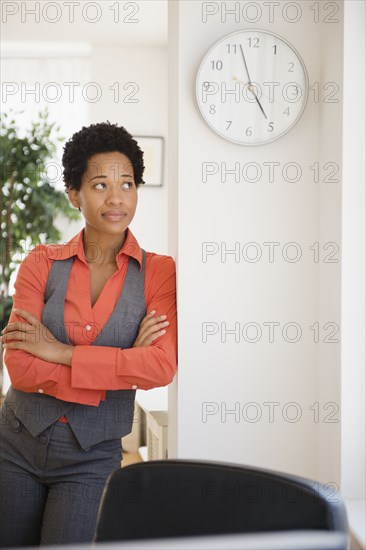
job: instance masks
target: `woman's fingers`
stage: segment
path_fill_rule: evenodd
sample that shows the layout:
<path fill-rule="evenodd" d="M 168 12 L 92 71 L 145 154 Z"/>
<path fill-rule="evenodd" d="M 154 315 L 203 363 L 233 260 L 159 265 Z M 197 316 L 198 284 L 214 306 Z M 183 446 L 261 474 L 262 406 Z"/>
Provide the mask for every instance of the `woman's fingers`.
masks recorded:
<path fill-rule="evenodd" d="M 13 331 L 9 333 L 3 333 L 1 337 L 2 342 L 7 342 L 10 340 L 15 340 L 26 341 L 26 336 L 25 332 L 19 331 Z"/>
<path fill-rule="evenodd" d="M 165 315 L 163 315 L 156 317 L 155 318 L 150 315 L 152 314 L 148 314 L 148 315 L 144 317 L 142 321 L 141 320 L 140 328 L 144 328 L 147 327 L 152 326 L 157 322 L 163 321 L 165 320 L 167 316 Z"/>
<path fill-rule="evenodd" d="M 141 334 L 141 338 L 144 339 L 152 338 L 154 339 L 158 337 L 160 335 L 165 333 L 167 331 L 162 327 L 168 326 L 162 323 L 160 323 L 153 327 L 150 327 L 148 330 Z"/>
<path fill-rule="evenodd" d="M 167 331 L 163 328 L 169 325 L 169 321 L 163 322 L 157 322 L 153 325 L 150 325 L 140 330 L 138 337 L 140 341 L 144 343 L 144 345 L 148 345 L 152 340 L 165 333 Z M 149 339 L 148 343 L 144 342 Z"/>
<path fill-rule="evenodd" d="M 154 332 L 160 328 L 167 326 L 169 323 L 169 321 L 161 321 L 157 319 L 152 323 L 150 322 L 145 324 L 144 326 L 140 326 L 141 333 L 144 334 Z"/>
<path fill-rule="evenodd" d="M 152 319 L 154 315 L 156 312 L 156 310 L 153 310 L 147 314 L 142 320 L 140 324 L 140 328 L 141 326 L 141 325 L 145 323 L 150 319 Z"/>
<path fill-rule="evenodd" d="M 147 340 L 150 340 L 149 344 L 154 340 L 160 336 L 166 333 L 166 331 L 167 330 L 163 329 L 161 330 L 160 330 L 155 333 L 154 333 L 147 337 Z"/>
<path fill-rule="evenodd" d="M 147 314 L 141 322 L 138 335 L 134 343 L 134 347 L 150 345 L 152 341 L 162 335 L 166 332 L 165 327 L 169 326 L 169 321 L 165 320 L 167 316 L 166 315 L 162 315 L 155 318 L 153 316 L 156 312 L 155 310 Z"/>
<path fill-rule="evenodd" d="M 5 326 L 1 332 L 1 334 L 12 333 L 18 331 L 37 334 L 40 330 L 45 328 L 39 320 L 32 314 L 26 310 L 13 308 L 11 311 L 26 320 L 22 321 L 16 321 L 9 323 Z"/>
<path fill-rule="evenodd" d="M 20 322 L 18 321 L 16 322 L 8 323 L 1 332 L 1 334 L 7 333 L 8 332 L 17 331 L 19 330 L 27 332 L 34 331 L 34 326 L 28 324 L 24 322 Z"/>
<path fill-rule="evenodd" d="M 164 322 L 167 316 L 166 315 L 162 315 L 157 317 L 151 317 L 151 314 L 148 314 L 148 315 L 144 317 L 140 324 L 139 330 L 140 334 L 146 334 L 146 331 L 150 331 L 153 327 L 154 328 L 156 329 L 156 325 L 159 323 Z"/>

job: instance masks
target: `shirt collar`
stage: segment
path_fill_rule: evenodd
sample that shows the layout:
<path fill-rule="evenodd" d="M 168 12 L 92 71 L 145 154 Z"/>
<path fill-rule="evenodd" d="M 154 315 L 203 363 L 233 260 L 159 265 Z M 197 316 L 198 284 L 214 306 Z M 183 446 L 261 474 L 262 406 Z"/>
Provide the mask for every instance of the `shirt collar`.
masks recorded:
<path fill-rule="evenodd" d="M 84 228 L 65 244 L 48 244 L 48 258 L 56 260 L 61 260 L 69 258 L 76 255 L 82 262 L 86 263 L 83 244 L 83 240 Z M 140 273 L 142 269 L 142 251 L 137 240 L 130 229 L 126 228 L 126 238 L 124 243 L 117 255 L 116 258 L 118 269 L 120 269 L 123 262 L 124 255 L 132 257 L 138 261 L 140 266 Z"/>

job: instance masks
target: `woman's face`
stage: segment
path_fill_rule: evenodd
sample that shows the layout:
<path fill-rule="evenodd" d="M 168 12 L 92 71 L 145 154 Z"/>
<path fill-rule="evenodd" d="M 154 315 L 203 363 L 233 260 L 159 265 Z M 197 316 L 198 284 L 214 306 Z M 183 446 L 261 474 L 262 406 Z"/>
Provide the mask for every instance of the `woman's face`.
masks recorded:
<path fill-rule="evenodd" d="M 128 227 L 134 216 L 137 204 L 137 188 L 135 184 L 133 167 L 128 157 L 118 151 L 94 154 L 88 161 L 87 168 L 83 175 L 80 190 L 69 189 L 70 202 L 76 207 L 80 207 L 87 225 L 99 232 L 119 235 Z"/>

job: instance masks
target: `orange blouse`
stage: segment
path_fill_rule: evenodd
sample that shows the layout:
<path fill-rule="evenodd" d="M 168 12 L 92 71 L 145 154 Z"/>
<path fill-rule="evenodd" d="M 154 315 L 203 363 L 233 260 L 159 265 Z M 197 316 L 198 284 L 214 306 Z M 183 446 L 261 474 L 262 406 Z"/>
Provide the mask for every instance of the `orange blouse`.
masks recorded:
<path fill-rule="evenodd" d="M 170 324 L 166 327 L 166 333 L 160 336 L 149 346 L 125 349 L 91 345 L 112 313 L 120 296 L 127 270 L 129 255 L 137 259 L 141 269 L 142 251 L 131 230 L 127 228 L 126 239 L 116 258 L 118 269 L 107 281 L 96 303 L 91 308 L 90 270 L 85 258 L 83 244 L 83 229 L 68 242 L 61 245 L 38 245 L 28 253 L 20 266 L 15 283 L 14 307 L 28 310 L 41 321 L 46 284 L 53 260 L 77 255 L 72 265 L 65 301 L 64 314 L 65 326 L 70 342 L 74 347 L 71 367 L 42 360 L 23 350 L 6 349 L 4 359 L 13 386 L 21 391 L 46 393 L 64 401 L 97 406 L 105 398 L 106 390 L 135 389 L 145 390 L 169 384 L 173 379 L 177 369 L 177 329 L 175 264 L 172 257 L 146 252 L 145 299 L 148 312 L 156 310 L 154 317 L 165 314 Z M 25 321 L 12 311 L 9 322 Z"/>

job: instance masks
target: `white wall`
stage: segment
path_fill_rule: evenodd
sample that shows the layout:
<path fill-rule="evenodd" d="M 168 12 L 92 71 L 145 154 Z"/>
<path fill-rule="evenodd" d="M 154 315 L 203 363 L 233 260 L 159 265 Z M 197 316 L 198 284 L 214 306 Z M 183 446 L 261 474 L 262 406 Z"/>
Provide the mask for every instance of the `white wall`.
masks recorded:
<path fill-rule="evenodd" d="M 318 457 L 317 466 L 320 478 L 330 483 L 340 486 L 341 450 L 341 418 L 342 414 L 341 397 L 341 250 L 341 243 L 342 173 L 342 130 L 343 78 L 343 2 L 338 2 L 339 12 L 331 17 L 339 23 L 319 22 L 320 35 L 319 78 L 320 89 L 325 88 L 319 103 L 319 163 L 320 167 L 318 188 L 319 192 L 319 239 L 321 254 L 319 264 L 319 286 L 318 290 L 319 308 L 319 321 L 323 327 L 331 322 L 323 332 L 324 337 L 336 331 L 331 338 L 339 342 L 328 342 L 326 337 L 319 342 L 318 375 L 318 401 L 323 407 L 321 418 L 318 424 Z"/>
<path fill-rule="evenodd" d="M 321 141 L 334 132 L 324 108 L 310 96 L 304 115 L 288 135 L 272 144 L 255 148 L 247 148 L 227 142 L 211 132 L 202 120 L 195 105 L 195 77 L 202 58 L 212 44 L 225 34 L 254 25 L 242 19 L 237 22 L 229 16 L 224 24 L 218 14 L 203 24 L 201 14 L 202 2 L 183 1 L 170 3 L 171 34 L 178 37 L 170 52 L 171 79 L 178 81 L 179 97 L 171 100 L 169 133 L 177 131 L 178 139 L 175 152 L 179 162 L 170 168 L 169 179 L 178 185 L 178 258 L 179 356 L 178 384 L 170 391 L 177 396 L 177 405 L 170 418 L 176 420 L 177 436 L 171 443 L 171 452 L 178 456 L 227 460 L 285 471 L 327 481 L 338 481 L 338 462 L 332 468 L 332 480 L 319 464 L 319 423 L 315 419 L 314 403 L 319 403 L 321 423 L 324 417 L 322 384 L 333 378 L 327 400 L 339 399 L 339 347 L 333 347 L 329 361 L 335 359 L 335 368 L 320 374 L 324 357 L 309 327 L 318 322 L 337 321 L 340 304 L 338 270 L 332 270 L 329 296 L 322 302 L 325 279 L 309 248 L 314 242 L 338 239 L 340 226 L 339 186 L 332 198 L 336 209 L 324 208 L 323 190 L 314 181 L 310 166 L 326 157 L 329 152 L 321 148 Z M 310 84 L 323 81 L 327 74 L 324 70 L 321 49 L 324 26 L 315 22 L 310 2 L 301 2 L 302 18 L 296 23 L 290 23 L 280 14 L 271 22 L 264 2 L 256 2 L 262 9 L 262 18 L 253 26 L 277 33 L 292 43 L 302 56 L 308 69 Z M 296 162 L 302 166 L 303 176 L 298 183 L 290 183 L 279 176 L 271 184 L 266 170 L 258 183 L 234 182 L 221 183 L 219 174 L 203 184 L 201 174 L 203 161 L 225 162 L 231 167 L 236 163 L 277 161 L 281 163 Z M 236 342 L 231 334 L 223 344 L 219 334 L 202 343 L 202 322 L 226 323 L 230 329 L 239 321 L 241 329 L 247 322 L 257 322 L 263 330 L 261 339 L 258 343 Z M 203 262 L 201 255 L 202 242 L 226 243 L 228 249 L 254 241 L 262 247 L 263 259 L 257 263 L 235 262 L 232 254 L 222 263 L 219 254 Z M 298 263 L 285 262 L 279 253 L 271 264 L 263 242 L 281 242 L 280 251 L 287 242 L 297 242 L 301 247 L 303 255 Z M 302 337 L 298 343 L 287 343 L 277 329 L 274 343 L 270 343 L 264 322 L 280 322 L 280 331 L 286 323 L 296 322 L 302 327 Z M 332 461 L 333 453 L 338 451 L 338 425 L 325 426 L 329 445 L 322 450 L 322 462 Z M 201 411 L 208 402 L 214 412 L 204 423 Z M 339 155 L 339 133 L 330 152 Z M 302 414 L 297 423 L 289 421 L 295 414 L 295 405 Z M 272 423 L 268 402 L 277 403 Z M 341 41 L 338 24 L 329 34 Z M 333 227 L 327 232 L 323 223 L 329 217 Z M 337 49 L 327 55 L 336 64 Z M 250 422 L 256 414 L 261 415 L 257 422 Z M 340 107 L 335 108 L 338 125 Z M 239 415 L 225 413 L 236 409 Z"/>
<path fill-rule="evenodd" d="M 178 251 L 178 227 L 179 223 L 178 200 L 179 174 L 180 169 L 179 140 L 179 86 L 180 86 L 178 61 L 179 55 L 179 9 L 174 9 L 170 5 L 168 12 L 168 109 L 168 133 L 167 154 L 169 161 L 167 166 L 169 183 L 168 194 L 168 246 L 169 254 L 175 258 L 177 274 L 177 289 L 178 333 L 180 333 L 180 308 L 181 304 L 180 295 L 180 265 Z M 180 376 L 180 368 L 178 363 L 178 372 L 173 381 L 168 388 L 168 412 L 169 416 L 168 427 L 168 457 L 178 457 L 178 442 L 180 438 L 180 419 L 178 415 L 179 409 L 178 383 Z M 180 344 L 178 337 L 178 354 Z"/>
<path fill-rule="evenodd" d="M 347 1 L 345 5 L 344 89 L 343 145 L 342 240 L 343 261 L 342 266 L 342 444 L 342 489 L 346 498 L 365 499 L 365 373 L 365 144 L 365 2 Z M 365 540 L 364 518 L 363 516 L 363 536 Z"/>

